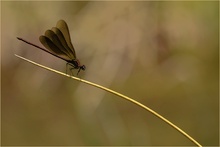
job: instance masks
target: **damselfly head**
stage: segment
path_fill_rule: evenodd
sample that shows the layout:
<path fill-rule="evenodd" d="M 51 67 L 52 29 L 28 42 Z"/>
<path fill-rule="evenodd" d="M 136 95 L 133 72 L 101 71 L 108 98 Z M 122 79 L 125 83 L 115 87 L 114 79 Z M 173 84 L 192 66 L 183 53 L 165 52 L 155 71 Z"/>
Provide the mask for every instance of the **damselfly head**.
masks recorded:
<path fill-rule="evenodd" d="M 84 66 L 83 64 L 80 68 L 83 70 L 87 69 L 86 68 L 85 64 Z"/>

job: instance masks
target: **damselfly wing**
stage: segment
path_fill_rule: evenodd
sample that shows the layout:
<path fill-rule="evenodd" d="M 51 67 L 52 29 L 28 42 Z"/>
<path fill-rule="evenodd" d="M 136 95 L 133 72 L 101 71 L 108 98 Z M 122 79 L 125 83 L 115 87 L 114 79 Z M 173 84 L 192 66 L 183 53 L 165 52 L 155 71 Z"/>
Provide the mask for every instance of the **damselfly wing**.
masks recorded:
<path fill-rule="evenodd" d="M 17 37 L 17 39 L 18 39 L 25 42 L 26 43 L 36 47 L 46 52 L 63 60 L 67 62 L 67 65 L 69 65 L 73 68 L 70 69 L 78 69 L 77 75 L 81 70 L 85 70 L 86 69 L 85 65 L 81 65 L 79 61 L 76 57 L 75 49 L 74 48 L 71 42 L 71 40 L 69 30 L 67 24 L 64 20 L 59 20 L 57 23 L 56 27 L 54 27 L 50 30 L 45 31 L 45 35 L 41 35 L 39 38 L 40 41 L 47 50 L 29 42 L 21 38 Z"/>
<path fill-rule="evenodd" d="M 69 65 L 72 66 L 73 69 L 79 69 L 77 74 L 81 71 L 79 70 L 84 70 L 86 69 L 85 65 L 81 65 L 79 61 L 76 57 L 75 49 L 74 48 L 71 41 L 69 30 L 67 24 L 64 20 L 59 20 L 57 23 L 56 27 L 54 27 L 50 30 L 48 30 L 44 33 L 46 34 L 39 37 L 40 42 L 44 45 L 45 49 L 46 48 L 51 52 L 54 54 L 58 55 L 62 59 L 66 61 L 68 66 Z"/>

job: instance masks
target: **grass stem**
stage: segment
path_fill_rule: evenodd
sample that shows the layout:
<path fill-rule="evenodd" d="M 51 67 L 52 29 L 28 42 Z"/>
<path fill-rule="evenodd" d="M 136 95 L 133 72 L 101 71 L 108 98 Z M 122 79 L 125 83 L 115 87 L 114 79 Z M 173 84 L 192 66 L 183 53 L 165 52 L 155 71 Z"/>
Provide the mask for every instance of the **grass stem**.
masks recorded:
<path fill-rule="evenodd" d="M 160 119 L 164 121 L 164 122 L 168 124 L 179 132 L 186 137 L 195 144 L 200 147 L 202 147 L 198 142 L 185 132 L 181 129 L 165 118 L 153 110 L 139 102 L 122 94 L 105 87 L 94 83 L 89 81 L 85 80 L 72 76 L 69 75 L 56 70 L 50 68 L 37 63 L 20 56 L 15 54 L 15 56 L 28 62 L 35 65 L 45 69 L 56 73 L 64 76 L 69 77 L 73 79 L 81 82 L 98 88 L 104 90 L 120 97 L 146 110 L 156 116 Z"/>

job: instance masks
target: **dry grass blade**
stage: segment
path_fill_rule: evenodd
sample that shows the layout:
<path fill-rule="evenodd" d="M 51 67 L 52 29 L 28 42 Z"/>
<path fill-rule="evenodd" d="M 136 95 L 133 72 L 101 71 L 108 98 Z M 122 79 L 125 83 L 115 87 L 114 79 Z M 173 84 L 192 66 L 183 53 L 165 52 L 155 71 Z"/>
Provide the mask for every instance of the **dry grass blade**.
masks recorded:
<path fill-rule="evenodd" d="M 131 102 L 136 105 L 148 111 L 162 120 L 178 131 L 183 135 L 193 142 L 195 144 L 200 147 L 202 147 L 198 142 L 181 129 L 162 116 L 153 110 L 139 102 L 135 100 L 124 95 L 112 90 L 102 86 L 89 81 L 84 80 L 61 72 L 50 68 L 37 63 L 20 56 L 15 54 L 15 56 L 28 62 L 45 69 L 56 73 L 64 76 L 69 77 L 73 79 L 84 83 L 101 89 L 116 95 L 126 100 Z"/>

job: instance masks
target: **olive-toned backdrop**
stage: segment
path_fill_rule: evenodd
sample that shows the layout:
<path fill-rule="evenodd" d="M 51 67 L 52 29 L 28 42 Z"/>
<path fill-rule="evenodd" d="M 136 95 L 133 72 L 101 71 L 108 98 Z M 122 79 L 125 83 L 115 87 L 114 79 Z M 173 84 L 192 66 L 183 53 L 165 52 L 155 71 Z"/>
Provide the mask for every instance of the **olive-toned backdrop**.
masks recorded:
<path fill-rule="evenodd" d="M 79 2 L 61 2 L 57 1 L 39 2 L 9 2 L 3 1 L 1 5 L 1 139 L 2 145 L 21 145 L 34 146 L 49 145 L 53 146 L 62 145 L 135 145 L 185 146 L 194 144 L 178 132 L 148 112 L 127 101 L 106 92 L 45 70 L 23 61 L 13 55 L 17 54 L 52 68 L 65 72 L 65 62 L 16 39 L 16 37 L 21 37 L 42 47 L 38 37 L 48 29 L 54 27 L 59 19 L 63 19 L 68 23 L 73 44 L 76 50 L 77 56 L 87 67 L 86 71 L 80 73 L 79 77 L 105 86 L 128 96 L 140 102 L 156 111 L 188 133 L 201 144 L 207 146 L 218 145 L 219 133 L 219 99 L 218 94 L 219 58 L 219 3 L 214 1 L 180 2 L 176 1 L 156 2 L 151 1 L 129 2 Z"/>

